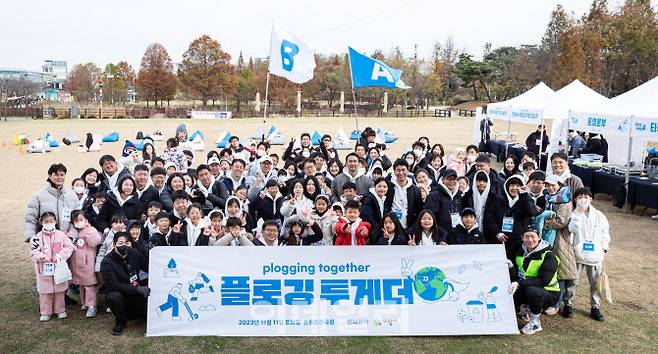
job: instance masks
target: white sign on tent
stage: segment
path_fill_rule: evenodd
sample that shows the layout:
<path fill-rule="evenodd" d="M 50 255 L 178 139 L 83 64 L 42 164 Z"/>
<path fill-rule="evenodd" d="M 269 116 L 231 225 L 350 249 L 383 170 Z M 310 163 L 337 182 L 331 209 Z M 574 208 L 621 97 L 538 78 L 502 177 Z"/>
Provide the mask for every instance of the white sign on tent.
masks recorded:
<path fill-rule="evenodd" d="M 574 130 L 607 135 L 621 135 L 628 136 L 630 125 L 630 118 L 626 116 L 613 115 L 607 114 L 597 114 L 571 111 L 569 118 L 569 128 Z"/>
<path fill-rule="evenodd" d="M 531 109 L 512 109 L 510 113 L 510 120 L 512 121 L 526 123 L 541 124 L 543 121 L 543 110 Z"/>
<path fill-rule="evenodd" d="M 647 140 L 652 141 L 658 141 L 658 118 L 646 118 L 634 117 L 632 126 L 633 130 L 633 136 L 642 137 L 647 137 L 646 141 Z"/>

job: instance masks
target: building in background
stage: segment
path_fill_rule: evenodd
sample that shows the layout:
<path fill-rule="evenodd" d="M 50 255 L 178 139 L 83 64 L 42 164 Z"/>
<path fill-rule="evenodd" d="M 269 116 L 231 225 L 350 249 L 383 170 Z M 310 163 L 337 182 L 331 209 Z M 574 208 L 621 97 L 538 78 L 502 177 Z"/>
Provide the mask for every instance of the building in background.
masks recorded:
<path fill-rule="evenodd" d="M 63 98 L 67 98 L 67 95 L 62 95 L 62 91 L 64 90 L 64 83 L 66 80 L 68 73 L 67 62 L 60 60 L 44 60 L 44 63 L 42 67 L 43 97 L 49 101 L 59 101 Z"/>

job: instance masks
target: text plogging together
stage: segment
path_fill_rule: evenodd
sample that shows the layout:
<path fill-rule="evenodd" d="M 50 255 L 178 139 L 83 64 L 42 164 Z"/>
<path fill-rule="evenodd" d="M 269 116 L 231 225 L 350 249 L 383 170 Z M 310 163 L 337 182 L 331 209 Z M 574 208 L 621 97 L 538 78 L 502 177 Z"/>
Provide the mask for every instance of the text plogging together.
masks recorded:
<path fill-rule="evenodd" d="M 320 263 L 316 265 L 312 264 L 303 264 L 299 262 L 295 264 L 287 265 L 279 265 L 271 262 L 262 266 L 262 275 L 271 274 L 291 275 L 304 274 L 314 275 L 316 272 L 334 275 L 341 273 L 364 273 L 369 271 L 370 265 L 357 264 L 350 262 L 343 264 L 326 264 Z"/>

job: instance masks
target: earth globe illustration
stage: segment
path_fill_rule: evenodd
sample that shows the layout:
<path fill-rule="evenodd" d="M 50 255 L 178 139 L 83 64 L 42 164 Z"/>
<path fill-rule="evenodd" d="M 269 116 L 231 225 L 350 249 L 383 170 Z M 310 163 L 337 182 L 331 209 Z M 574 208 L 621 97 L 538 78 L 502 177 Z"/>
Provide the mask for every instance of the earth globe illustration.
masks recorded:
<path fill-rule="evenodd" d="M 445 281 L 446 277 L 442 270 L 431 266 L 422 268 L 415 274 L 414 281 L 414 288 L 416 293 L 423 299 L 427 301 L 437 301 L 443 297 L 448 290 L 448 286 Z"/>

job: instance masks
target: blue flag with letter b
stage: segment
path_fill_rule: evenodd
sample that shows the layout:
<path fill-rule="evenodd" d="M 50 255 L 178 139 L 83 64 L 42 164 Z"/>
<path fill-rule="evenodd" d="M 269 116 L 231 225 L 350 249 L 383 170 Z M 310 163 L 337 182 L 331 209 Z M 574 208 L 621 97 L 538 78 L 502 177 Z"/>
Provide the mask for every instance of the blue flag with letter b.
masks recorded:
<path fill-rule="evenodd" d="M 407 89 L 411 88 L 401 80 L 402 70 L 392 68 L 381 61 L 371 58 L 360 53 L 349 47 L 349 56 L 351 71 L 351 75 L 353 87 L 370 87 L 374 86 L 390 88 L 396 88 Z"/>

